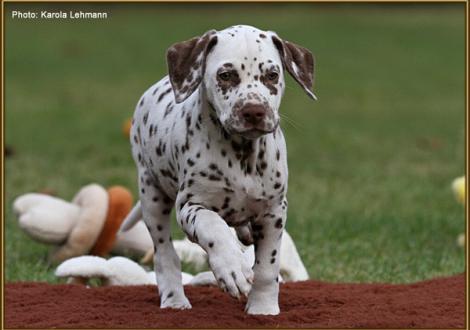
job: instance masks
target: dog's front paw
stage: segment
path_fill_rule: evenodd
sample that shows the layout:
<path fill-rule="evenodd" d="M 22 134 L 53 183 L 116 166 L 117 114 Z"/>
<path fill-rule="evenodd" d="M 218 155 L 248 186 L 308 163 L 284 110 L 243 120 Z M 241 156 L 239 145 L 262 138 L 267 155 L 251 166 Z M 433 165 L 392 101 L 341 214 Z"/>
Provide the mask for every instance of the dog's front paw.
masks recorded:
<path fill-rule="evenodd" d="M 239 247 L 228 248 L 224 247 L 224 249 L 217 252 L 209 253 L 209 263 L 219 286 L 223 290 L 227 292 L 232 296 L 236 298 L 240 298 L 240 294 L 248 296 L 253 282 L 254 275 L 249 262 Z"/>
<path fill-rule="evenodd" d="M 253 303 L 252 304 L 248 303 L 246 306 L 245 311 L 247 314 L 254 315 L 278 315 L 280 312 L 279 306 L 277 304 L 275 305 L 266 305 L 255 303 L 257 304 Z"/>
<path fill-rule="evenodd" d="M 160 308 L 185 309 L 191 309 L 192 307 L 189 301 L 184 294 L 185 293 L 178 294 L 171 292 L 170 292 L 165 296 L 167 297 L 162 297 L 161 301 Z"/>
<path fill-rule="evenodd" d="M 255 288 L 250 292 L 247 303 L 245 308 L 245 312 L 252 315 L 279 315 L 280 311 L 278 303 L 278 290 L 270 290 L 267 286 L 262 290 L 257 289 Z"/>

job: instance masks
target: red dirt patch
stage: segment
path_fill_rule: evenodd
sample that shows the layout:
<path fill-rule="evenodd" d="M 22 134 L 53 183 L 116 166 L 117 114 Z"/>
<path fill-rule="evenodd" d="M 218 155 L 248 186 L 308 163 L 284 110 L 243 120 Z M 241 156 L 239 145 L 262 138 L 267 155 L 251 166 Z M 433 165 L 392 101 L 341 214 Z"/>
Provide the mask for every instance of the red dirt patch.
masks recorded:
<path fill-rule="evenodd" d="M 244 304 L 235 300 L 213 287 L 186 287 L 185 291 L 193 306 L 191 311 L 162 310 L 158 308 L 159 299 L 153 286 L 87 288 L 76 285 L 53 285 L 42 283 L 10 283 L 5 285 L 5 328 L 21 327 L 48 328 L 54 327 L 67 328 L 89 327 L 114 328 L 143 328 L 147 327 L 160 328 L 214 328 L 232 327 L 243 328 L 268 327 L 297 328 L 301 327 L 342 328 L 358 327 L 375 328 L 456 328 L 465 326 L 465 275 L 460 275 L 435 279 L 408 285 L 370 284 L 334 284 L 315 281 L 282 284 L 280 297 L 281 315 L 273 317 L 249 316 L 243 313 Z"/>

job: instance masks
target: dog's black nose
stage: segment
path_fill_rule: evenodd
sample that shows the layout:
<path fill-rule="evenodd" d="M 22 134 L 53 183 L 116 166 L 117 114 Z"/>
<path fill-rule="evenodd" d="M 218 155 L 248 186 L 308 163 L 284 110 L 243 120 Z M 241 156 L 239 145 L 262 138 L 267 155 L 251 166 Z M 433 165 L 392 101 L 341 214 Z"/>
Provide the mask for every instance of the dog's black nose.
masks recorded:
<path fill-rule="evenodd" d="M 267 111 L 265 107 L 261 105 L 251 104 L 246 104 L 241 110 L 240 114 L 244 121 L 251 124 L 256 125 L 263 121 L 266 116 Z"/>

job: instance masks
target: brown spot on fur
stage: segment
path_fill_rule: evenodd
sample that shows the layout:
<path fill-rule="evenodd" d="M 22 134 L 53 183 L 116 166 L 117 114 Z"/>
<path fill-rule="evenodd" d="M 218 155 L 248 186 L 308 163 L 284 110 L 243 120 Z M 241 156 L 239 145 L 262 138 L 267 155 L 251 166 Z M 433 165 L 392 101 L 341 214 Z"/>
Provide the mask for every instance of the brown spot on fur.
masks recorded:
<path fill-rule="evenodd" d="M 226 68 L 222 68 L 220 68 L 217 73 L 217 80 L 218 86 L 222 92 L 223 96 L 224 95 L 232 88 L 238 85 L 241 81 L 239 76 L 236 70 L 234 70 L 228 71 L 229 75 L 229 79 L 227 80 L 223 80 L 219 75 L 225 71 L 226 71 Z"/>
<path fill-rule="evenodd" d="M 268 78 L 271 72 L 266 72 L 268 73 L 262 74 L 259 78 L 260 82 L 264 85 L 269 89 L 271 95 L 277 95 L 278 91 L 277 85 L 279 78 L 279 76 L 277 76 L 277 78 L 273 80 Z"/>
<path fill-rule="evenodd" d="M 165 91 L 158 97 L 157 102 L 158 104 L 170 91 L 171 93 L 171 88 L 169 88 Z"/>

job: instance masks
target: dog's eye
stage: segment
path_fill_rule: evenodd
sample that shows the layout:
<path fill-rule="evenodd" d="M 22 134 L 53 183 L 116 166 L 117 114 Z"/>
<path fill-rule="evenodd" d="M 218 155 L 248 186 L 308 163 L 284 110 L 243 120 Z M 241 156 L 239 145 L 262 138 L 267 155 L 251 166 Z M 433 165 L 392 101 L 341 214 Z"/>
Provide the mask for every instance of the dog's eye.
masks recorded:
<path fill-rule="evenodd" d="M 218 74 L 219 78 L 224 81 L 226 81 L 230 80 L 231 76 L 231 72 L 227 71 L 223 72 L 222 72 Z"/>
<path fill-rule="evenodd" d="M 277 79 L 279 75 L 277 72 L 271 71 L 273 72 L 270 72 L 267 74 L 267 78 L 272 81 Z"/>

